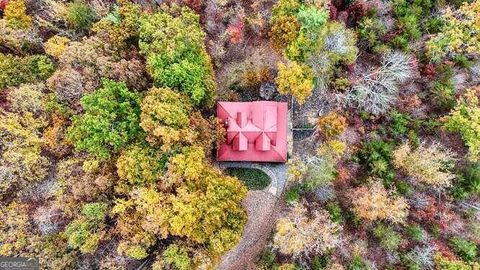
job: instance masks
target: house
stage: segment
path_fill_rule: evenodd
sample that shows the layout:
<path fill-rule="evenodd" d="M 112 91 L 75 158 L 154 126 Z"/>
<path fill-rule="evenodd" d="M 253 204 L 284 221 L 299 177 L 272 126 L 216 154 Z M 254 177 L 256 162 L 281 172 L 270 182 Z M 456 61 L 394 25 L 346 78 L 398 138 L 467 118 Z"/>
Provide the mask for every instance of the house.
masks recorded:
<path fill-rule="evenodd" d="M 8 2 L 8 0 L 0 0 L 0 12 L 3 12 L 3 8 L 4 10 Z"/>
<path fill-rule="evenodd" d="M 217 161 L 241 161 L 264 162 L 278 162 L 283 163 L 287 161 L 287 115 L 288 107 L 287 103 L 282 102 L 264 101 L 255 101 L 253 102 L 218 102 L 217 107 L 217 116 L 224 125 L 227 134 L 225 142 L 221 145 L 217 151 Z"/>

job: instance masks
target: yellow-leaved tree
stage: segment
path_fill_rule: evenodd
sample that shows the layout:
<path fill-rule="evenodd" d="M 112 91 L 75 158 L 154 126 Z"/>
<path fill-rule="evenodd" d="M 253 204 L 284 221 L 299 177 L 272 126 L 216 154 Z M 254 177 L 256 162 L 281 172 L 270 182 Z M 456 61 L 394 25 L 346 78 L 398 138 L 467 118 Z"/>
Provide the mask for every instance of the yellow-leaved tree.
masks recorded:
<path fill-rule="evenodd" d="M 403 197 L 397 197 L 393 194 L 385 189 L 381 183 L 381 181 L 376 180 L 368 186 L 362 186 L 357 188 L 352 191 L 351 196 L 354 211 L 357 216 L 371 222 L 379 220 L 389 221 L 393 223 L 403 223 L 408 215 L 408 209 L 409 207 L 406 201 Z"/>
<path fill-rule="evenodd" d="M 15 29 L 24 29 L 32 27 L 32 17 L 27 14 L 27 10 L 25 0 L 9 0 L 5 8 L 5 18 L 9 26 Z"/>
<path fill-rule="evenodd" d="M 456 176 L 448 170 L 448 166 L 451 165 L 454 160 L 453 154 L 448 151 L 444 150 L 437 144 L 433 144 L 428 147 L 424 142 L 417 149 L 412 149 L 408 143 L 404 143 L 393 152 L 394 164 L 396 167 L 404 170 L 410 175 L 415 177 L 420 182 L 433 187 L 434 189 L 441 190 L 450 186 L 452 181 Z"/>
<path fill-rule="evenodd" d="M 469 150 L 469 159 L 474 162 L 480 160 L 480 98 L 479 100 L 480 92 L 480 87 L 468 89 L 464 95 L 459 100 L 457 104 L 446 119 L 447 121 L 445 126 L 449 130 L 459 132 L 464 142 Z"/>
<path fill-rule="evenodd" d="M 281 253 L 295 257 L 313 254 L 322 254 L 328 250 L 335 247 L 339 242 L 339 233 L 341 228 L 335 223 L 331 221 L 328 213 L 324 210 L 315 210 L 311 215 L 307 215 L 307 209 L 301 204 L 296 204 L 291 210 L 286 217 L 279 219 L 276 226 L 276 231 L 274 237 L 274 247 L 278 249 Z"/>
<path fill-rule="evenodd" d="M 189 118 L 193 109 L 191 103 L 187 97 L 168 88 L 151 88 L 143 100 L 141 106 L 142 113 L 140 117 L 141 119 L 140 125 L 147 134 L 147 141 L 153 145 L 160 145 L 162 150 L 167 151 L 175 144 L 188 142 L 192 142 L 194 138 L 193 132 L 189 127 Z"/>
<path fill-rule="evenodd" d="M 113 209 L 113 213 L 118 217 L 116 229 L 122 240 L 119 246 L 119 252 L 133 258 L 140 259 L 144 258 L 148 255 L 147 250 L 155 244 L 156 237 L 165 238 L 172 236 L 184 237 L 191 245 L 205 245 L 213 256 L 218 256 L 230 249 L 239 241 L 246 219 L 246 212 L 241 208 L 240 201 L 245 197 L 247 189 L 238 179 L 224 175 L 205 161 L 205 153 L 201 147 L 184 147 L 180 152 L 172 156 L 168 161 L 166 173 L 158 185 L 150 185 L 131 191 L 126 199 L 118 199 Z"/>
<path fill-rule="evenodd" d="M 293 61 L 286 64 L 282 63 L 278 63 L 278 67 L 279 71 L 275 81 L 278 87 L 278 92 L 284 95 L 291 94 L 297 101 L 301 106 L 311 95 L 312 91 L 314 87 L 314 75 L 310 67 L 300 64 Z"/>

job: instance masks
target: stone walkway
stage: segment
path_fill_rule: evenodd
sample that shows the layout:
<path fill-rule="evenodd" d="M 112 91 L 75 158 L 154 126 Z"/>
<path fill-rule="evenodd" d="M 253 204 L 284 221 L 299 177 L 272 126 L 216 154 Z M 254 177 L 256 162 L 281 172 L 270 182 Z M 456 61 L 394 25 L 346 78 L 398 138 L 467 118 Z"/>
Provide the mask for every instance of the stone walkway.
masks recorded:
<path fill-rule="evenodd" d="M 237 168 L 255 168 L 263 171 L 272 178 L 270 185 L 263 190 L 259 191 L 249 191 L 246 197 L 242 203 L 247 212 L 248 220 L 243 233 L 242 238 L 236 246 L 222 257 L 222 261 L 216 269 L 225 270 L 245 270 L 254 269 L 256 260 L 265 247 L 276 220 L 278 212 L 278 206 L 281 201 L 281 197 L 287 181 L 287 168 L 286 164 L 265 163 L 266 164 L 243 162 L 224 162 L 218 165 L 222 168 L 236 167 Z"/>

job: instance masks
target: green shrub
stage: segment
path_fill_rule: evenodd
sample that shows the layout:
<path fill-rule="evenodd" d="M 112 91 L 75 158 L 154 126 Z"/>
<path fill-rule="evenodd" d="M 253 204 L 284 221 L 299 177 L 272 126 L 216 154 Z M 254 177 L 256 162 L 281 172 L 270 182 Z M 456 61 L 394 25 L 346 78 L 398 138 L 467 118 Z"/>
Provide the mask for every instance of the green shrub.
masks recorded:
<path fill-rule="evenodd" d="M 299 202 L 300 200 L 300 193 L 301 191 L 299 187 L 294 187 L 290 189 L 285 193 L 285 201 L 289 204 L 294 204 Z"/>
<path fill-rule="evenodd" d="M 454 84 L 453 77 L 454 73 L 452 67 L 448 65 L 440 65 L 437 69 L 438 74 L 435 82 L 433 83 L 432 92 L 433 97 L 432 100 L 434 104 L 443 109 L 451 109 L 455 103 L 454 96 L 455 91 L 454 88 Z"/>
<path fill-rule="evenodd" d="M 312 270 L 321 270 L 326 269 L 329 264 L 330 264 L 331 259 L 331 255 L 330 253 L 319 256 L 319 255 L 314 256 L 311 267 L 312 267 Z"/>
<path fill-rule="evenodd" d="M 434 223 L 435 224 L 431 224 L 429 230 L 431 234 L 434 238 L 436 238 L 440 237 L 441 233 L 441 229 L 439 225 Z"/>
<path fill-rule="evenodd" d="M 406 228 L 407 232 L 407 233 L 411 239 L 415 241 L 420 242 L 423 240 L 424 240 L 424 236 L 422 228 L 418 225 L 411 225 Z"/>
<path fill-rule="evenodd" d="M 414 147 L 412 148 L 417 148 L 420 144 L 420 139 L 417 133 L 413 130 L 409 130 L 407 134 L 407 136 L 411 145 Z"/>
<path fill-rule="evenodd" d="M 371 176 L 375 176 L 381 178 L 384 182 L 384 184 L 388 185 L 394 180 L 395 176 L 395 172 L 391 164 L 392 160 L 392 144 L 385 142 L 381 140 L 373 140 L 365 143 L 362 147 L 357 154 L 357 156 L 361 164 L 365 166 Z"/>
<path fill-rule="evenodd" d="M 413 193 L 413 189 L 411 185 L 408 182 L 404 181 L 396 181 L 395 183 L 396 191 L 400 194 L 406 196 L 404 195 L 409 195 Z"/>
<path fill-rule="evenodd" d="M 443 24 L 443 21 L 440 19 L 436 17 L 430 17 L 425 23 L 424 29 L 430 34 L 432 34 L 440 32 Z"/>
<path fill-rule="evenodd" d="M 472 193 L 480 194 L 480 163 L 473 163 L 468 165 L 464 172 L 460 174 L 459 180 L 452 191 L 455 198 L 460 199 L 464 199 L 468 197 Z"/>
<path fill-rule="evenodd" d="M 462 68 L 470 68 L 472 67 L 474 63 L 468 58 L 463 54 L 459 55 L 457 55 L 452 58 L 453 62 L 458 66 Z"/>
<path fill-rule="evenodd" d="M 448 130 L 451 131 L 459 132 L 465 144 L 469 150 L 469 154 L 468 158 L 473 162 L 480 160 L 480 125 L 478 125 L 480 117 L 480 101 L 478 97 L 480 93 L 480 87 L 475 89 L 467 89 L 465 94 L 458 100 L 457 104 L 446 119 L 447 121 L 445 125 Z"/>
<path fill-rule="evenodd" d="M 346 219 L 347 223 L 353 226 L 354 227 L 359 227 L 362 223 L 362 222 L 361 218 L 357 216 L 353 210 L 348 210 L 346 214 Z"/>
<path fill-rule="evenodd" d="M 459 237 L 453 237 L 450 242 L 453 249 L 457 255 L 458 255 L 464 260 L 468 262 L 473 262 L 477 260 L 478 260 L 477 253 L 477 248 L 476 244 L 463 238 Z"/>
<path fill-rule="evenodd" d="M 192 269 L 191 266 L 191 261 L 188 255 L 188 251 L 186 248 L 179 246 L 175 244 L 170 244 L 167 248 L 167 249 L 163 251 L 162 255 L 166 263 L 174 267 L 174 269 L 181 270 L 187 270 Z"/>
<path fill-rule="evenodd" d="M 350 263 L 347 268 L 349 270 L 364 270 L 368 269 L 368 265 L 367 264 L 360 255 L 355 255 Z"/>
<path fill-rule="evenodd" d="M 276 269 L 277 265 L 276 260 L 276 254 L 270 250 L 266 250 L 262 252 L 259 263 L 258 264 L 260 267 L 260 269 Z"/>
<path fill-rule="evenodd" d="M 64 232 L 70 246 L 74 248 L 78 248 L 82 253 L 94 253 L 103 235 L 102 231 L 106 225 L 104 221 L 107 213 L 107 205 L 104 203 L 88 203 L 83 206 L 80 217 L 78 217 L 67 226 Z"/>
<path fill-rule="evenodd" d="M 359 37 L 367 42 L 369 48 L 373 50 L 374 52 L 378 50 L 378 48 L 383 45 L 383 37 L 387 34 L 387 30 L 385 24 L 380 20 L 378 16 L 367 16 L 363 17 L 358 26 L 358 31 Z"/>
<path fill-rule="evenodd" d="M 304 32 L 309 39 L 314 40 L 318 37 L 318 31 L 327 21 L 329 17 L 328 10 L 320 9 L 314 6 L 307 6 L 309 7 L 302 6 L 296 15 L 297 18 L 301 25 L 300 29 Z"/>
<path fill-rule="evenodd" d="M 401 243 L 402 239 L 400 234 L 396 232 L 389 226 L 384 225 L 382 224 L 378 224 L 373 231 L 374 236 L 378 238 L 380 241 L 380 245 L 384 248 L 389 251 L 394 251 L 398 249 Z"/>
<path fill-rule="evenodd" d="M 271 179 L 266 173 L 259 169 L 253 168 L 229 168 L 225 170 L 227 174 L 236 177 L 240 180 L 245 183 L 249 190 L 261 190 L 267 187 L 271 183 Z"/>
<path fill-rule="evenodd" d="M 395 137 L 399 136 L 403 136 L 407 133 L 408 129 L 408 125 L 411 120 L 411 118 L 409 115 L 395 111 L 393 111 L 390 115 L 391 119 L 390 128 L 390 133 Z"/>
<path fill-rule="evenodd" d="M 331 220 L 338 223 L 339 222 L 341 221 L 342 215 L 342 210 L 338 202 L 328 202 L 326 206 L 326 210 L 329 212 Z"/>
<path fill-rule="evenodd" d="M 93 9 L 83 0 L 76 0 L 67 5 L 67 13 L 66 18 L 70 25 L 74 28 L 78 30 L 82 30 L 86 31 L 89 30 L 92 24 L 95 19 L 95 13 Z"/>
<path fill-rule="evenodd" d="M 421 26 L 422 19 L 430 15 L 430 9 L 432 8 L 432 4 L 430 0 L 416 0 L 412 2 L 407 0 L 395 0 L 393 3 L 393 14 L 396 19 L 396 27 L 402 32 L 394 38 L 391 42 L 394 46 L 406 51 L 410 50 L 410 42 L 419 39 L 422 35 L 422 24 Z"/>
<path fill-rule="evenodd" d="M 472 164 L 467 168 L 463 174 L 463 184 L 468 192 L 480 193 L 480 162 L 476 163 Z"/>

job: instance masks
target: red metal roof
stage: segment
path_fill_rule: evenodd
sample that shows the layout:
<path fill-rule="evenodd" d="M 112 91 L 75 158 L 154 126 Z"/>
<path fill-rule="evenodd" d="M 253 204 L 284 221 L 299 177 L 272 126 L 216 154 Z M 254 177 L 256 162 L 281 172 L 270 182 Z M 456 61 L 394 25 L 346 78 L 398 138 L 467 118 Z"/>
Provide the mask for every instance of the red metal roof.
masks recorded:
<path fill-rule="evenodd" d="M 5 9 L 6 6 L 8 2 L 8 0 L 0 0 L 0 9 Z"/>
<path fill-rule="evenodd" d="M 217 152 L 217 161 L 245 161 L 268 162 L 287 162 L 287 112 L 288 108 L 287 103 L 282 102 L 264 101 L 255 101 L 253 102 L 218 102 L 217 107 L 217 117 L 224 123 L 227 133 L 227 137 L 225 143 L 220 146 Z"/>

